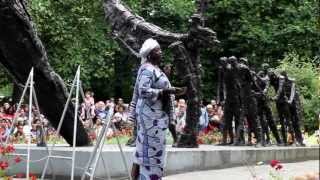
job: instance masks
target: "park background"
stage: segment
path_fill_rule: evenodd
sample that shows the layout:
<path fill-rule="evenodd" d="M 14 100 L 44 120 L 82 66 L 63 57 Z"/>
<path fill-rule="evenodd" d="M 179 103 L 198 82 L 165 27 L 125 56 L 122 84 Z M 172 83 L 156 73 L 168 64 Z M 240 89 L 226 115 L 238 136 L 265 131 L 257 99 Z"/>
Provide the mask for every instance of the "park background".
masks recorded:
<path fill-rule="evenodd" d="M 277 70 L 287 70 L 290 77 L 295 78 L 302 99 L 305 129 L 311 132 L 319 128 L 320 100 L 320 0 L 211 0 L 205 15 L 205 24 L 217 32 L 217 37 L 221 42 L 218 46 L 202 50 L 201 59 L 203 69 L 202 90 L 204 100 L 210 100 L 216 96 L 218 58 L 222 56 L 228 56 L 247 57 L 251 66 L 254 70 L 259 70 L 262 63 L 268 63 Z M 72 79 L 78 65 L 82 66 L 81 78 L 84 84 L 84 89 L 93 90 L 96 99 L 106 99 L 112 97 L 122 97 L 127 103 L 131 99 L 135 74 L 140 62 L 136 57 L 132 56 L 128 50 L 123 48 L 112 38 L 110 26 L 105 22 L 102 1 L 82 0 L 30 0 L 27 5 L 38 33 L 47 51 L 49 60 L 55 71 L 67 81 Z M 188 28 L 188 20 L 194 11 L 195 3 L 191 0 L 123 0 L 123 3 L 130 7 L 133 11 L 149 21 L 165 29 L 175 32 L 186 32 Z M 12 79 L 2 66 L 0 69 L 0 96 L 11 96 L 15 89 Z M 164 61 L 169 64 L 173 59 L 170 52 L 164 51 Z M 173 79 L 173 84 L 178 83 Z"/>

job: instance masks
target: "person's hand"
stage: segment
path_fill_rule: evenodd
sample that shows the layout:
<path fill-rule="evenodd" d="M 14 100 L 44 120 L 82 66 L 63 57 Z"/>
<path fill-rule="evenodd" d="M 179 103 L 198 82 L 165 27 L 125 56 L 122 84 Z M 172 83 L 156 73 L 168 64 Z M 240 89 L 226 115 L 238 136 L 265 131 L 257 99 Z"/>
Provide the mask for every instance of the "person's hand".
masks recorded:
<path fill-rule="evenodd" d="M 129 116 L 128 117 L 128 121 L 134 122 L 135 121 L 135 117 L 131 115 Z"/>
<path fill-rule="evenodd" d="M 179 96 L 180 95 L 186 94 L 185 93 L 187 89 L 186 87 L 172 87 L 168 88 L 162 90 L 162 95 L 167 96 L 165 95 L 174 94 Z"/>
<path fill-rule="evenodd" d="M 187 90 L 187 87 L 175 87 L 176 90 L 175 95 L 179 95 L 178 96 L 185 94 Z"/>
<path fill-rule="evenodd" d="M 162 95 L 167 95 L 176 93 L 176 88 L 172 87 L 168 88 L 162 90 Z"/>

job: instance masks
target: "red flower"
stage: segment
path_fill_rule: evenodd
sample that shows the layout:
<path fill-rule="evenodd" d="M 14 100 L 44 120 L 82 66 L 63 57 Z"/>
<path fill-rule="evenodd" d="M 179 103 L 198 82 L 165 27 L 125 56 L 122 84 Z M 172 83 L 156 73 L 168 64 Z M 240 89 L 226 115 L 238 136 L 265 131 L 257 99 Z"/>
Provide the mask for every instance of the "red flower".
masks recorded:
<path fill-rule="evenodd" d="M 197 140 L 197 144 L 204 144 L 204 143 L 203 139 L 198 138 Z"/>
<path fill-rule="evenodd" d="M 15 150 L 14 146 L 11 144 L 10 144 L 7 146 L 5 151 L 8 153 L 13 153 Z"/>
<path fill-rule="evenodd" d="M 18 173 L 20 174 L 16 174 L 15 177 L 18 178 L 23 178 L 25 175 L 22 173 Z"/>
<path fill-rule="evenodd" d="M 270 164 L 272 168 L 273 167 L 274 168 L 276 166 L 281 162 L 277 160 L 271 160 Z"/>
<path fill-rule="evenodd" d="M 14 160 L 16 164 L 17 163 L 18 163 L 22 161 L 21 157 L 20 156 L 16 156 Z"/>
<path fill-rule="evenodd" d="M 0 146 L 0 154 L 5 154 L 6 153 L 5 150 L 4 146 Z"/>
<path fill-rule="evenodd" d="M 284 167 L 280 164 L 279 164 L 275 167 L 276 170 L 280 170 Z"/>
<path fill-rule="evenodd" d="M 6 161 L 0 161 L 0 169 L 3 170 L 7 169 L 9 166 L 8 162 Z"/>
<path fill-rule="evenodd" d="M 37 179 L 36 175 L 35 175 L 31 173 L 30 172 L 29 176 L 31 179 L 32 180 L 37 180 Z"/>

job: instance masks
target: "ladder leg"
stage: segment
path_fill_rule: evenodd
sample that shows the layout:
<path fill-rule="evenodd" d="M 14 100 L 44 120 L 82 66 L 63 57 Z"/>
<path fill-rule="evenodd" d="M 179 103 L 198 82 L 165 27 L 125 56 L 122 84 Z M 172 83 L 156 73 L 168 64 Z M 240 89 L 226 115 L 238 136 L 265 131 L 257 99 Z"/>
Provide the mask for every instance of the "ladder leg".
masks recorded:
<path fill-rule="evenodd" d="M 120 152 L 124 166 L 125 166 L 125 170 L 126 170 L 128 174 L 129 180 L 132 180 L 131 173 L 129 170 L 128 166 L 123 150 L 119 140 L 119 138 L 120 137 L 116 136 L 117 144 L 120 150 Z M 116 129 L 114 124 L 112 122 L 112 127 L 114 130 L 115 131 Z"/>
<path fill-rule="evenodd" d="M 105 160 L 104 160 L 103 156 L 101 156 L 104 168 L 106 171 L 108 180 L 111 180 L 111 174 L 109 169 L 107 165 L 106 164 Z"/>
<path fill-rule="evenodd" d="M 77 77 L 76 75 L 75 78 L 73 80 L 72 84 L 67 101 L 66 102 L 61 116 L 60 119 L 57 129 L 55 133 L 56 136 L 59 136 L 60 132 L 64 119 L 65 116 L 70 102 L 72 97 L 72 94 L 75 88 Z M 41 179 L 42 180 L 44 179 L 46 171 L 47 171 L 48 166 L 52 153 L 53 150 L 55 146 L 57 140 L 55 139 L 53 142 L 52 146 L 49 148 L 48 149 L 48 155 L 47 162 L 46 160 L 45 166 L 42 172 Z M 52 170 L 54 178 L 55 177 L 53 168 Z M 51 165 L 51 162 L 50 163 Z"/>
<path fill-rule="evenodd" d="M 50 153 L 46 161 L 43 171 L 42 170 L 41 180 L 45 180 L 44 179 L 47 169 L 50 159 Z"/>
<path fill-rule="evenodd" d="M 106 134 L 112 122 L 111 121 L 113 120 L 109 120 L 107 123 L 106 128 L 103 130 L 106 132 L 100 132 L 103 133 L 103 136 L 99 145 L 100 145 L 99 148 L 98 152 L 95 156 L 95 160 L 92 167 L 93 167 L 91 174 L 90 180 L 94 180 L 93 179 L 96 169 L 96 165 L 97 167 L 98 162 L 102 149 L 104 145 L 105 137 L 106 139 Z"/>
<path fill-rule="evenodd" d="M 86 174 L 89 170 L 91 167 L 94 160 L 99 147 L 100 147 L 100 145 L 102 141 L 103 137 L 105 134 L 107 124 L 103 126 L 101 132 L 98 137 L 97 140 L 96 145 L 94 147 L 93 151 L 90 156 L 89 160 L 85 168 L 85 170 L 81 178 L 81 180 L 85 180 Z"/>

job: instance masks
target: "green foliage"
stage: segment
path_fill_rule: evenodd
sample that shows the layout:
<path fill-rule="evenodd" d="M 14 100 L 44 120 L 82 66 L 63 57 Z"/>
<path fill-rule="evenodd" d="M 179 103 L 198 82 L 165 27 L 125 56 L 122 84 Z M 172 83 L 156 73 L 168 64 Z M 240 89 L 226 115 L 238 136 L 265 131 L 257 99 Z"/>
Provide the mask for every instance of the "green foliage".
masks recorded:
<path fill-rule="evenodd" d="M 12 91 L 13 89 L 12 85 L 8 83 L 9 84 L 2 85 L 0 89 L 0 96 L 8 97 L 11 96 Z"/>
<path fill-rule="evenodd" d="M 219 0 L 213 2 L 208 12 L 208 25 L 217 31 L 219 39 L 222 43 L 222 54 L 229 55 L 247 56 L 252 64 L 258 64 L 267 61 L 276 65 L 278 59 L 282 59 L 285 53 L 293 51 L 297 52 L 302 55 L 313 57 L 319 54 L 319 43 L 320 35 L 319 30 L 316 25 L 317 19 L 317 12 L 316 0 L 297 1 L 281 0 L 283 1 L 267 0 Z"/>
<path fill-rule="evenodd" d="M 195 7 L 194 0 L 159 0 L 153 1 L 155 0 L 124 0 L 124 2 L 128 4 L 128 6 L 134 10 L 134 12 L 138 14 L 144 18 L 148 21 L 152 22 L 164 29 L 169 30 L 175 32 L 183 32 L 187 30 L 188 21 L 187 21 L 194 11 Z"/>
<path fill-rule="evenodd" d="M 5 69 L 1 66 L 0 67 L 0 96 L 10 96 L 12 92 L 12 84 L 10 82 L 10 78 L 9 78 L 7 73 Z"/>
<path fill-rule="evenodd" d="M 216 60 L 223 56 L 229 56 L 234 55 L 239 57 L 244 56 L 248 57 L 250 63 L 254 69 L 259 68 L 262 63 L 267 62 L 274 67 L 280 64 L 279 59 L 283 59 L 286 53 L 295 52 L 299 55 L 311 58 L 304 59 L 314 64 L 320 64 L 320 27 L 319 6 L 315 6 L 318 0 L 308 0 L 304 1 L 290 0 L 283 0 L 279 1 L 271 0 L 216 0 L 210 2 L 209 8 L 206 14 L 207 20 L 205 24 L 217 32 L 218 39 L 221 41 L 218 51 L 212 48 L 202 53 L 202 62 L 205 73 L 203 80 L 204 84 L 204 97 L 213 97 L 215 93 L 216 68 L 217 66 Z"/>
<path fill-rule="evenodd" d="M 82 70 L 82 76 L 81 78 L 84 83 L 86 89 L 92 89 L 98 97 L 103 98 L 114 96 L 121 96 L 128 100 L 131 98 L 132 84 L 132 67 L 125 62 L 133 62 L 124 51 L 120 52 L 120 50 L 116 43 L 112 40 L 109 27 L 104 20 L 104 14 L 102 5 L 102 1 L 97 1 L 83 0 L 79 1 L 73 0 L 58 1 L 54 0 L 33 0 L 29 5 L 30 11 L 39 33 L 41 39 L 44 43 L 47 50 L 50 63 L 59 74 L 65 79 L 71 79 L 74 75 L 77 66 L 81 64 Z M 173 31 L 181 31 L 186 30 L 186 25 L 187 19 L 193 11 L 194 5 L 193 1 L 185 0 L 137 1 L 139 0 L 126 0 L 125 2 L 139 14 L 145 16 L 148 21 L 155 22 L 160 26 Z M 125 66 L 126 69 L 117 66 Z"/>
<path fill-rule="evenodd" d="M 304 123 L 305 127 L 308 131 L 317 129 L 318 121 L 317 117 L 320 112 L 320 68 L 309 62 L 313 62 L 310 58 L 302 56 L 293 53 L 287 55 L 281 62 L 281 63 L 277 69 L 279 71 L 286 70 L 289 76 L 294 78 L 301 97 L 303 109 L 303 115 L 305 120 Z"/>
<path fill-rule="evenodd" d="M 294 52 L 304 57 L 311 57 L 304 59 L 318 65 L 320 61 L 319 53 L 320 37 L 319 7 L 314 5 L 318 0 L 307 0 L 303 1 L 291 0 L 283 0 L 279 1 L 271 0 L 218 0 L 210 2 L 206 15 L 206 25 L 217 32 L 218 38 L 221 42 L 218 51 L 211 47 L 201 53 L 204 72 L 203 81 L 203 93 L 205 99 L 214 98 L 216 90 L 216 60 L 221 56 L 247 56 L 252 64 L 257 67 L 263 62 L 268 62 L 274 67 L 279 65 L 279 59 L 283 59 L 286 53 Z M 102 1 L 78 0 L 32 0 L 29 5 L 30 11 L 41 39 L 46 47 L 51 65 L 65 79 L 71 79 L 74 75 L 77 66 L 82 65 L 82 79 L 86 89 L 92 89 L 98 97 L 103 98 L 114 96 L 122 96 L 129 101 L 132 91 L 133 78 L 132 77 L 136 59 L 128 55 L 127 50 L 120 50 L 116 42 L 111 39 L 109 26 L 105 22 Z M 195 10 L 195 0 L 121 0 L 133 11 L 147 20 L 165 29 L 175 32 L 187 32 L 189 18 Z M 164 50 L 164 58 L 167 63 L 173 60 L 168 50 Z"/>
<path fill-rule="evenodd" d="M 35 23 L 41 39 L 47 50 L 50 63 L 59 74 L 65 79 L 72 79 L 75 73 L 77 66 L 81 64 L 81 78 L 84 83 L 86 89 L 93 89 L 99 94 L 105 94 L 105 96 L 112 94 L 112 85 L 105 82 L 110 82 L 113 77 L 113 66 L 114 54 L 118 49 L 116 43 L 111 40 L 106 40 L 105 34 L 110 32 L 104 21 L 104 14 L 101 1 L 79 0 L 66 0 L 62 1 L 50 0 L 35 0 L 29 5 L 33 19 Z M 104 83 L 95 83 L 98 81 Z"/>

